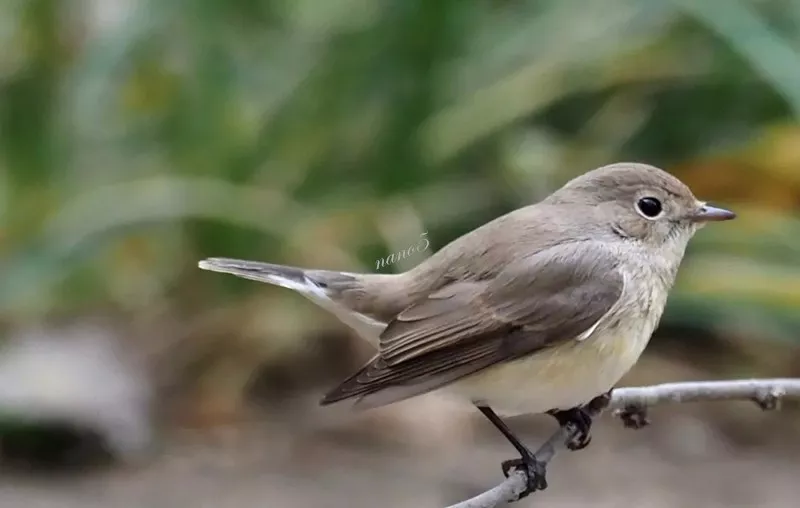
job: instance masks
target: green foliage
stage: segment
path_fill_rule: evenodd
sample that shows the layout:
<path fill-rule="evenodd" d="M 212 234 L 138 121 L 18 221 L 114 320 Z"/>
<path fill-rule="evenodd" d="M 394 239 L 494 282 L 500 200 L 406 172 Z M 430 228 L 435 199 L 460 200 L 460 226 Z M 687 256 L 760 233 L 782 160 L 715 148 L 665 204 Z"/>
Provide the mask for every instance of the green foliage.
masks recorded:
<path fill-rule="evenodd" d="M 0 304 L 6 320 L 63 310 L 81 313 L 109 303 L 134 312 L 147 312 L 192 290 L 200 307 L 211 307 L 234 294 L 253 294 L 262 288 L 194 270 L 196 259 L 219 255 L 372 271 L 376 259 L 410 246 L 427 229 L 433 249 L 495 215 L 539 198 L 576 173 L 613 160 L 636 159 L 665 166 L 727 205 L 770 220 L 755 224 L 748 221 L 706 229 L 692 248 L 666 320 L 717 328 L 746 313 L 754 335 L 785 337 L 800 328 L 800 316 L 791 310 L 800 298 L 798 203 L 800 194 L 800 129 L 795 125 L 800 108 L 800 8 L 782 0 L 709 2 L 628 0 L 597 2 L 545 1 L 218 0 L 60 3 L 53 0 L 6 1 L 0 7 L 0 220 Z"/>

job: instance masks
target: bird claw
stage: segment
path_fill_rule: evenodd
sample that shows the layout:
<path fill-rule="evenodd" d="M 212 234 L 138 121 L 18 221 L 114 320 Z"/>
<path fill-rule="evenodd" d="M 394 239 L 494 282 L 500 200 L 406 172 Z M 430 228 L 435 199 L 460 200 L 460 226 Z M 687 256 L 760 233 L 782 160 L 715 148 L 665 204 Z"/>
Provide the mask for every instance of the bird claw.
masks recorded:
<path fill-rule="evenodd" d="M 595 414 L 605 409 L 610 405 L 612 398 L 612 394 L 613 390 L 609 390 L 609 391 L 598 396 L 593 399 L 588 403 L 584 406 L 586 410 L 593 414 Z"/>
<path fill-rule="evenodd" d="M 518 496 L 517 500 L 523 499 L 532 493 L 538 491 L 545 490 L 548 486 L 546 478 L 546 464 L 536 459 L 535 456 L 504 461 L 501 466 L 506 479 L 515 471 L 521 471 L 525 473 L 526 477 L 526 489 Z"/>
<path fill-rule="evenodd" d="M 575 430 L 571 434 L 567 442 L 565 443 L 567 448 L 572 451 L 580 450 L 587 447 L 591 441 L 591 435 L 592 417 L 584 408 L 575 408 L 563 411 L 554 411 L 549 413 L 557 419 L 561 427 L 565 427 L 572 424 Z"/>

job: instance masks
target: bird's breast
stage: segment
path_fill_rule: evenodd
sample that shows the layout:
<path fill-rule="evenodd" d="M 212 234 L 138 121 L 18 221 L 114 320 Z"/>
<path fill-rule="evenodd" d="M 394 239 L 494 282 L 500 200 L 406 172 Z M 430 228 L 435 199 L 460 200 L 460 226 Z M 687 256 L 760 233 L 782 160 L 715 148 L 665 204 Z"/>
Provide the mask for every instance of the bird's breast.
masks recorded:
<path fill-rule="evenodd" d="M 583 341 L 571 340 L 510 362 L 499 364 L 460 381 L 451 386 L 451 390 L 475 403 L 484 403 L 506 416 L 527 413 L 542 413 L 551 409 L 568 409 L 585 403 L 597 396 L 610 390 L 637 361 L 647 344 L 658 319 L 652 311 L 641 314 L 638 308 L 623 309 L 620 316 L 614 318 Z"/>

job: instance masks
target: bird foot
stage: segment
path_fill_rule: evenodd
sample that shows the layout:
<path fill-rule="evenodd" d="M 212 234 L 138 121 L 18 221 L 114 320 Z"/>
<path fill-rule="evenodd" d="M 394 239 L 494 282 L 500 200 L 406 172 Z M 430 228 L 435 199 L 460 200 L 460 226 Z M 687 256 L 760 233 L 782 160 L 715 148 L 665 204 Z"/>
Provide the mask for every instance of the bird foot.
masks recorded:
<path fill-rule="evenodd" d="M 593 413 L 597 413 L 605 409 L 610 405 L 612 398 L 612 390 L 611 390 L 598 396 L 593 399 L 583 407 L 587 410 Z"/>
<path fill-rule="evenodd" d="M 519 496 L 517 500 L 523 499 L 533 492 L 544 490 L 548 487 L 546 479 L 546 463 L 538 460 L 534 455 L 530 455 L 521 457 L 523 458 L 504 461 L 501 466 L 504 474 L 507 478 L 515 471 L 523 471 L 526 475 L 527 481 L 526 488 Z"/>
<path fill-rule="evenodd" d="M 566 445 L 569 450 L 574 451 L 581 450 L 590 444 L 591 440 L 591 432 L 592 418 L 590 413 L 585 409 L 579 407 L 566 410 L 548 412 L 551 416 L 555 417 L 561 427 L 565 427 L 570 424 L 575 428 L 575 432 L 571 436 Z"/>

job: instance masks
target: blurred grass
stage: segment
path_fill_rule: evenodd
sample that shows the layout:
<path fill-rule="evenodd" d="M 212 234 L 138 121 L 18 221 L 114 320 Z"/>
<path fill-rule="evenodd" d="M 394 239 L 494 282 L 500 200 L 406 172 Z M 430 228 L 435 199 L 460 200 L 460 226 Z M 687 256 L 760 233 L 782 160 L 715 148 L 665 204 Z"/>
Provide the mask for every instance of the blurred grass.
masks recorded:
<path fill-rule="evenodd" d="M 337 325 L 309 304 L 256 284 L 197 272 L 195 262 L 206 256 L 231 256 L 327 268 L 373 270 L 375 260 L 411 245 L 427 230 L 433 250 L 496 215 L 543 197 L 569 178 L 595 166 L 617 160 L 639 160 L 663 166 L 685 179 L 702 196 L 740 211 L 740 221 L 708 228 L 693 242 L 664 322 L 742 339 L 797 341 L 800 328 L 800 43 L 800 8 L 790 0 L 659 2 L 653 0 L 563 1 L 199 0 L 178 2 L 165 0 L 7 0 L 0 5 L 0 289 L 0 317 L 10 323 L 113 309 L 132 317 L 173 312 L 191 328 L 219 316 L 229 348 L 286 353 L 276 342 Z"/>

